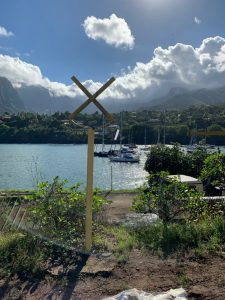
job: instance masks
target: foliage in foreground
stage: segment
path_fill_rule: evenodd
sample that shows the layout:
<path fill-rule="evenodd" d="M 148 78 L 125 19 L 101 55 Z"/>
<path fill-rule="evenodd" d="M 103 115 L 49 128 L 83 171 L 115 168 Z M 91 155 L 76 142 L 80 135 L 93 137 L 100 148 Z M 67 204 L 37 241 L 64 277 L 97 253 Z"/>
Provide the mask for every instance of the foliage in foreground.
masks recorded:
<path fill-rule="evenodd" d="M 65 273 L 68 265 L 76 265 L 82 256 L 75 251 L 42 239 L 26 232 L 10 231 L 8 232 L 0 233 L 0 278 L 16 275 L 22 278 L 35 277 L 35 279 L 40 278 L 44 278 L 49 275 L 49 270 L 55 266 L 62 266 Z"/>
<path fill-rule="evenodd" d="M 212 219 L 208 218 L 197 223 L 193 222 L 171 223 L 166 225 L 160 222 L 150 226 L 143 225 L 135 228 L 133 233 L 139 245 L 151 251 L 160 251 L 166 256 L 174 252 L 178 252 L 187 253 L 194 249 L 199 254 L 204 253 L 208 253 L 218 251 L 223 251 L 225 248 L 225 219 L 220 216 Z"/>
<path fill-rule="evenodd" d="M 65 185 L 68 183 L 67 180 L 60 181 L 58 177 L 54 177 L 53 183 L 45 182 L 40 183 L 36 192 L 27 198 L 32 204 L 30 210 L 30 219 L 35 226 L 34 230 L 36 229 L 38 233 L 55 242 L 60 244 L 64 244 L 67 246 L 79 247 L 82 249 L 84 237 L 85 211 L 86 211 L 86 196 L 85 192 L 79 190 L 79 184 L 67 188 Z M 93 197 L 93 215 L 95 219 L 102 211 L 105 204 L 110 202 L 95 194 Z"/>
<path fill-rule="evenodd" d="M 172 179 L 168 177 L 169 174 L 165 172 L 160 172 L 155 174 L 151 174 L 148 178 L 148 185 L 144 185 L 140 190 L 139 195 L 134 199 L 132 207 L 136 212 L 143 213 L 154 213 L 158 215 L 161 220 L 165 223 L 167 223 L 171 221 L 175 218 L 185 217 L 191 220 L 197 220 L 205 215 L 207 207 L 207 203 L 201 199 L 202 194 L 194 189 L 189 187 L 185 184 L 178 181 L 174 178 Z"/>
<path fill-rule="evenodd" d="M 225 153 L 219 154 L 221 153 L 215 153 L 217 154 L 213 154 L 207 158 L 204 162 L 201 172 L 201 180 L 203 181 L 206 188 L 206 190 L 210 195 L 210 191 L 211 187 L 220 186 L 221 186 L 225 187 Z"/>
<path fill-rule="evenodd" d="M 79 184 L 71 187 L 66 187 L 67 180 L 60 181 L 58 177 L 55 177 L 52 183 L 46 182 L 40 183 L 33 195 L 24 197 L 26 199 L 14 200 L 20 205 L 29 207 L 26 213 L 27 218 L 25 223 L 22 227 L 24 231 L 12 231 L 13 223 L 9 223 L 4 229 L 9 231 L 0 232 L 0 277 L 15 274 L 25 275 L 34 274 L 41 275 L 50 261 L 55 259 L 59 264 L 59 260 L 62 265 L 72 257 L 77 257 L 77 251 L 82 251 L 84 244 L 84 226 L 86 206 L 86 196 L 85 192 L 79 190 Z M 104 205 L 109 202 L 98 195 L 96 190 L 93 199 L 93 230 L 94 238 L 99 236 L 102 241 L 101 232 L 101 226 L 99 226 L 98 219 L 103 211 Z M 14 205 L 14 202 L 10 203 L 7 199 L 0 207 L 3 212 L 7 205 Z M 6 221 L 7 214 L 2 222 Z"/>
<path fill-rule="evenodd" d="M 138 226 L 133 229 L 133 234 L 138 244 L 151 251 L 160 251 L 166 256 L 174 252 L 179 252 L 183 253 L 188 252 L 194 249 L 199 254 L 205 252 L 225 250 L 225 206 L 223 202 L 216 201 L 212 202 L 207 202 L 199 192 L 190 188 L 186 185 L 178 181 L 168 178 L 168 173 L 164 172 L 155 173 L 150 175 L 148 184 L 141 188 L 139 194 L 133 202 L 133 209 L 137 212 L 142 212 L 156 213 L 159 217 L 160 221 L 152 225 L 148 225 Z M 207 160 L 211 163 L 211 158 Z"/>
<path fill-rule="evenodd" d="M 124 262 L 128 260 L 130 252 L 136 245 L 136 241 L 132 231 L 131 233 L 126 227 L 120 226 L 116 226 L 114 227 L 106 227 L 105 230 L 106 239 L 110 240 L 111 236 L 115 240 L 117 241 L 112 244 L 108 241 L 107 248 L 111 251 L 113 251 L 116 258 L 119 262 Z"/>
<path fill-rule="evenodd" d="M 39 242 L 30 235 L 25 234 L 18 232 L 9 232 L 0 234 L 0 277 L 12 275 L 16 273 L 24 275 L 28 273 L 39 273 L 41 269 L 41 266 L 44 260 L 45 254 L 44 249 Z"/>

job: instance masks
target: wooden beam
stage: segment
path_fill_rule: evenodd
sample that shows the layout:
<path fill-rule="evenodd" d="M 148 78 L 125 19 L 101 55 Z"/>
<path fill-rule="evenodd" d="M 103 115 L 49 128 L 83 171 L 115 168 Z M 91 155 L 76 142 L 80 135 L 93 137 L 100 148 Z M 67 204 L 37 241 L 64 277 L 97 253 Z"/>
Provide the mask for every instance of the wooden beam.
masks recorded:
<path fill-rule="evenodd" d="M 77 114 L 78 114 L 84 109 L 92 102 L 97 106 L 99 110 L 103 113 L 110 123 L 113 119 L 112 117 L 107 111 L 96 99 L 97 97 L 115 81 L 115 78 L 113 77 L 104 84 L 96 93 L 92 95 L 82 84 L 75 76 L 72 76 L 71 78 L 74 82 L 89 98 L 77 109 L 70 115 L 70 119 L 71 119 L 75 118 Z"/>

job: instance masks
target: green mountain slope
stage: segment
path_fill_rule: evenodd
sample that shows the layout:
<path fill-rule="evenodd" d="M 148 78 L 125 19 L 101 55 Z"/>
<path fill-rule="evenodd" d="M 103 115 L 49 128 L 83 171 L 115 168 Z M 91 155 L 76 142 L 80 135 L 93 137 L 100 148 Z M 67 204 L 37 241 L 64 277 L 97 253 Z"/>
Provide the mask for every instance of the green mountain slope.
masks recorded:
<path fill-rule="evenodd" d="M 16 90 L 12 85 L 10 81 L 4 77 L 0 77 L 0 112 L 1 114 L 6 112 L 11 113 L 15 113 L 20 111 L 24 111 L 25 109 L 24 105 L 18 94 Z"/>

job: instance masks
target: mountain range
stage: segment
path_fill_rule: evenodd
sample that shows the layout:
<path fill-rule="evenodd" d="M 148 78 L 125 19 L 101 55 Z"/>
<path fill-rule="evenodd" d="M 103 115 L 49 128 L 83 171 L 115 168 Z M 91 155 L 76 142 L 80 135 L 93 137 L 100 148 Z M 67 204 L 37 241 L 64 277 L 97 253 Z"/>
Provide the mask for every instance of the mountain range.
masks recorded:
<path fill-rule="evenodd" d="M 0 76 L 0 114 L 6 112 L 11 113 L 15 113 L 23 111 L 27 111 L 50 114 L 56 112 L 72 111 L 80 105 L 84 101 L 64 96 L 58 97 L 50 95 L 48 89 L 40 86 L 23 86 L 19 88 L 15 88 L 8 79 Z M 126 110 L 141 110 L 145 109 L 148 110 L 152 109 L 157 110 L 161 110 L 184 109 L 192 105 L 210 105 L 214 104 L 225 103 L 225 86 L 213 89 L 208 89 L 204 88 L 196 90 L 189 90 L 185 88 L 177 87 L 170 89 L 168 93 L 163 97 L 142 101 L 131 101 L 127 100 L 126 102 L 117 100 L 115 101 L 108 99 L 104 100 L 103 104 L 110 112 L 118 112 L 122 110 L 126 107 Z M 92 105 L 87 112 L 92 112 L 96 111 L 96 107 Z"/>
<path fill-rule="evenodd" d="M 225 86 L 213 89 L 208 89 L 204 88 L 192 91 L 185 89 L 186 88 L 175 87 L 171 89 L 166 96 L 159 98 L 153 99 L 148 105 L 143 108 L 145 109 L 153 109 L 160 110 L 165 109 L 169 110 L 176 109 L 184 109 L 189 106 L 204 105 L 211 105 L 216 104 L 225 103 Z"/>
<path fill-rule="evenodd" d="M 0 112 L 1 114 L 5 112 L 12 113 L 23 111 L 25 110 L 25 108 L 24 104 L 19 95 L 16 89 L 14 88 L 9 80 L 3 77 L 0 77 Z"/>
<path fill-rule="evenodd" d="M 56 97 L 50 95 L 49 90 L 41 86 L 23 86 L 17 90 L 20 97 L 23 101 L 26 111 L 33 112 L 43 113 L 47 114 L 51 114 L 57 112 L 72 111 L 78 106 L 81 104 L 81 101 L 66 96 Z"/>

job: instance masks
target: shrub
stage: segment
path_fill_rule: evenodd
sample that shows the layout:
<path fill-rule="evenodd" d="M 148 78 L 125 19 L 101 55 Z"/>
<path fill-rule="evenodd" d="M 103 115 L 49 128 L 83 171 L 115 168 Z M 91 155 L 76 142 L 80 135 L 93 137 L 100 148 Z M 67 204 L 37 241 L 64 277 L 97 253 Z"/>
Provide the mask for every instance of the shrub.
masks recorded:
<path fill-rule="evenodd" d="M 225 246 L 225 219 L 221 217 L 217 217 L 213 219 L 209 218 L 202 220 L 198 223 L 190 222 L 192 223 L 172 223 L 165 225 L 160 222 L 150 226 L 140 226 L 135 228 L 133 233 L 135 237 L 137 242 L 142 246 L 152 251 L 160 251 L 166 256 L 174 252 L 188 252 L 193 249 L 204 250 L 208 252 L 213 251 L 217 251 L 224 250 Z"/>
<path fill-rule="evenodd" d="M 151 147 L 151 151 L 148 155 L 145 165 L 145 170 L 149 173 L 156 173 L 162 171 L 168 172 L 173 175 L 178 174 L 184 174 L 197 177 L 199 176 L 203 165 L 204 161 L 209 155 L 205 146 L 200 144 L 192 153 L 184 153 L 176 143 L 172 148 L 160 145 L 155 146 Z"/>
<path fill-rule="evenodd" d="M 59 181 L 59 177 L 54 177 L 53 183 L 45 182 L 40 183 L 37 190 L 33 195 L 28 197 L 29 201 L 31 202 L 30 213 L 30 219 L 34 226 L 33 230 L 46 237 L 55 243 L 64 244 L 68 246 L 83 247 L 86 204 L 86 196 L 84 192 L 79 190 L 79 183 L 66 189 L 67 180 Z M 104 204 L 108 203 L 108 201 L 100 197 L 96 194 L 94 194 L 93 201 L 93 211 L 94 217 L 102 211 Z"/>
<path fill-rule="evenodd" d="M 166 171 L 170 173 L 171 174 L 180 174 L 184 173 L 187 169 L 188 162 L 184 153 L 179 147 L 176 143 L 172 148 L 160 145 L 152 146 L 151 149 L 150 153 L 148 154 L 147 159 L 145 165 L 145 170 L 149 173 L 154 173 L 162 171 Z"/>
<path fill-rule="evenodd" d="M 193 152 L 186 154 L 187 155 L 188 165 L 188 169 L 185 174 L 196 177 L 199 177 L 205 160 L 209 155 L 207 152 L 207 147 L 206 149 L 205 145 L 199 145 L 199 146 L 195 148 Z"/>
<path fill-rule="evenodd" d="M 164 172 L 158 172 L 160 173 L 153 174 L 148 177 L 148 185 L 144 185 L 140 190 L 139 194 L 134 200 L 132 207 L 137 212 L 148 213 L 156 213 L 159 217 L 164 223 L 168 223 L 176 217 L 180 217 L 184 216 L 190 219 L 199 219 L 204 215 L 207 204 L 205 201 L 201 200 L 202 194 L 192 188 L 189 188 L 187 185 L 176 180 L 168 177 L 168 173 Z"/>
<path fill-rule="evenodd" d="M 201 176 L 200 176 L 203 181 L 206 188 L 210 186 L 222 185 L 225 186 L 225 153 L 219 154 L 221 153 L 217 153 L 211 155 L 205 159 L 202 170 L 201 171 Z"/>
<path fill-rule="evenodd" d="M 8 232 L 0 235 L 0 276 L 4 276 L 11 275 L 15 273 L 26 275 L 24 274 L 28 273 L 39 273 L 44 260 L 44 252 L 40 242 L 39 242 L 29 234 L 25 234 L 17 232 Z"/>

